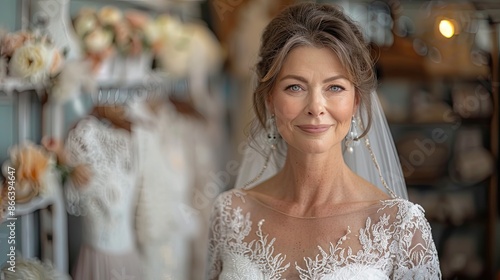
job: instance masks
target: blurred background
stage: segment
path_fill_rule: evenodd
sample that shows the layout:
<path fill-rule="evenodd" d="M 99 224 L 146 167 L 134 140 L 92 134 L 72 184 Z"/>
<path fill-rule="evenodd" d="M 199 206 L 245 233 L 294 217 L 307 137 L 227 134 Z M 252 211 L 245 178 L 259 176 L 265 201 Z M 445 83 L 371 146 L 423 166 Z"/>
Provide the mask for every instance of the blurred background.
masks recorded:
<path fill-rule="evenodd" d="M 251 96 L 255 83 L 253 70 L 263 29 L 272 17 L 284 7 L 300 1 L 284 0 L 2 0 L 0 6 L 0 158 L 3 179 L 0 237 L 0 262 L 5 271 L 13 257 L 17 263 L 25 260 L 33 266 L 43 265 L 63 280 L 74 272 L 81 246 L 88 241 L 85 233 L 101 226 L 100 221 L 85 219 L 85 211 L 76 211 L 65 183 L 68 170 L 58 159 L 56 150 L 46 147 L 65 140 L 71 130 L 97 107 L 123 106 L 128 113 L 117 116 L 132 123 L 132 132 L 139 132 L 137 160 L 147 167 L 135 172 L 130 207 L 134 221 L 129 234 L 118 230 L 115 236 L 131 234 L 147 273 L 147 279 L 203 279 L 211 203 L 219 193 L 233 187 L 247 137 L 245 132 L 252 117 Z M 500 279 L 500 239 L 498 201 L 498 124 L 500 1 L 426 1 L 422 0 L 348 1 L 318 1 L 338 4 L 360 24 L 371 47 L 379 81 L 378 91 L 398 149 L 411 201 L 421 204 L 431 224 L 444 279 Z M 120 269 L 112 271 L 110 279 L 129 279 Z M 105 213 L 114 206 L 104 203 L 98 207 Z M 110 180 L 99 189 L 106 195 Z M 77 194 L 79 202 L 90 198 Z M 8 193 L 14 184 L 15 197 Z"/>

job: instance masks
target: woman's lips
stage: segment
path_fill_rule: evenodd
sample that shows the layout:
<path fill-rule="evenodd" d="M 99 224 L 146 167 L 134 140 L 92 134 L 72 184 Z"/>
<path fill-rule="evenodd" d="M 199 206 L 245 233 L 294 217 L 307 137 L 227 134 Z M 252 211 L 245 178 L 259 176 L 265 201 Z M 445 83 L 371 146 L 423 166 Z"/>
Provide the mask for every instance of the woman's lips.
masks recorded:
<path fill-rule="evenodd" d="M 298 125 L 297 127 L 303 131 L 308 133 L 315 134 L 324 132 L 328 130 L 331 126 L 332 125 Z"/>

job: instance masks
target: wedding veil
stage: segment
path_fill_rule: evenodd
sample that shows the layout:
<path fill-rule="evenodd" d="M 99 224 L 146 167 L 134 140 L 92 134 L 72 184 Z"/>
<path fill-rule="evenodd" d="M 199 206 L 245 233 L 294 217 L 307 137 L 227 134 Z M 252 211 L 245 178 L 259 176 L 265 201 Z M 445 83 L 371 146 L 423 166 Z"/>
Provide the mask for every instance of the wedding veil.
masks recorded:
<path fill-rule="evenodd" d="M 374 91 L 370 94 L 372 111 L 371 113 L 372 123 L 368 133 L 354 143 L 352 153 L 347 149 L 343 149 L 344 161 L 357 174 L 373 184 L 393 198 L 401 198 L 408 199 L 407 191 L 402 169 L 390 130 L 376 92 Z M 236 188 L 251 188 L 276 174 L 283 166 L 286 154 L 286 144 L 282 138 L 274 149 L 267 141 L 267 131 L 261 127 L 245 147 L 243 158 L 236 181 Z M 368 120 L 368 113 L 363 106 L 358 106 L 358 110 L 355 116 L 358 125 L 356 132 L 359 136 L 364 129 L 360 126 Z"/>

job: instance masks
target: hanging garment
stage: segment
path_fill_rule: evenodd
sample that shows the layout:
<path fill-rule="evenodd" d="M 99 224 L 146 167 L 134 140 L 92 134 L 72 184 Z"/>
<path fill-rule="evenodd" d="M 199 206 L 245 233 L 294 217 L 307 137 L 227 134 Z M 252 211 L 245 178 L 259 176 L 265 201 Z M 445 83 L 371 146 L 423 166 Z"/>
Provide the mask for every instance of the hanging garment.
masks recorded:
<path fill-rule="evenodd" d="M 130 133 L 122 129 L 113 128 L 90 115 L 79 122 L 69 135 L 65 145 L 70 159 L 73 164 L 86 164 L 92 173 L 90 181 L 86 186 L 75 186 L 69 179 L 65 188 L 68 212 L 73 215 L 82 216 L 83 240 L 73 277 L 76 280 L 135 279 L 142 279 L 141 264 L 135 244 L 136 238 L 134 227 L 135 210 L 137 198 L 137 173 L 134 138 Z"/>

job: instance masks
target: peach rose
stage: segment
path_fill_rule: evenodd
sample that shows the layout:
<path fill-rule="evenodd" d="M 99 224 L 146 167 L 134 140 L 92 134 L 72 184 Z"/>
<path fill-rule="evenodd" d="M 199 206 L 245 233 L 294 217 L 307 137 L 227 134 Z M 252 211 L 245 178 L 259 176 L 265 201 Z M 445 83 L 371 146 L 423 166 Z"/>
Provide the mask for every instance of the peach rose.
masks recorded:
<path fill-rule="evenodd" d="M 151 21 L 149 16 L 147 13 L 137 10 L 127 10 L 124 14 L 125 19 L 127 20 L 132 28 L 140 29 L 144 29 L 147 24 Z"/>
<path fill-rule="evenodd" d="M 61 69 L 63 65 L 64 61 L 63 55 L 62 54 L 59 50 L 55 49 L 52 52 L 52 62 L 49 69 L 49 73 L 52 74 L 58 73 Z"/>
<path fill-rule="evenodd" d="M 41 180 L 47 169 L 49 165 L 50 158 L 49 157 L 42 148 L 31 143 L 26 143 L 21 146 L 16 146 L 10 150 L 10 157 L 12 165 L 16 167 L 16 180 L 21 181 L 27 180 L 30 181 L 40 183 Z"/>
<path fill-rule="evenodd" d="M 1 43 L 0 44 L 0 55 L 3 56 L 7 57 L 11 57 L 15 51 L 32 38 L 31 34 L 25 31 L 21 31 L 19 32 L 6 34 L 2 39 Z"/>

